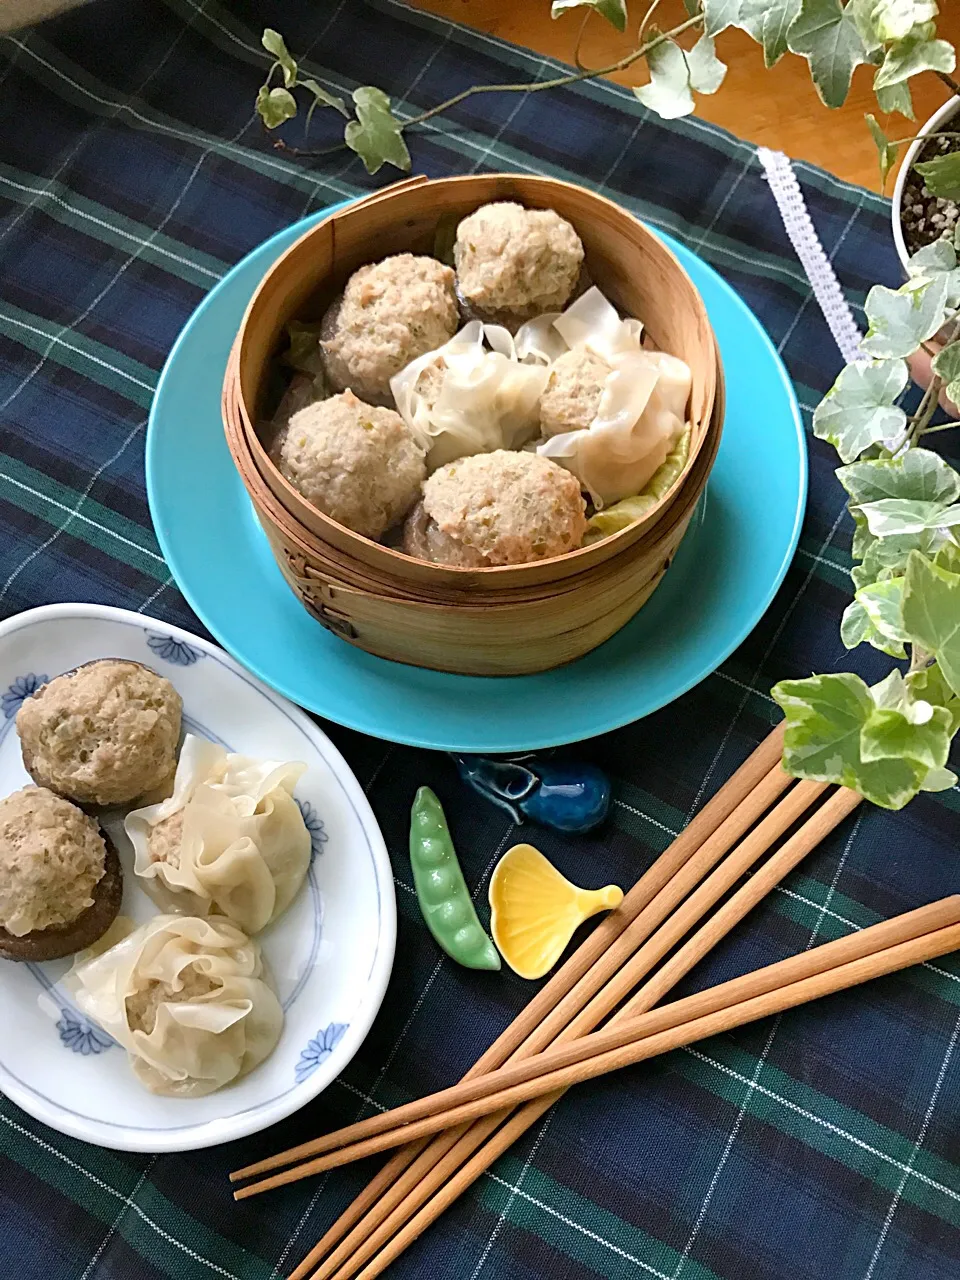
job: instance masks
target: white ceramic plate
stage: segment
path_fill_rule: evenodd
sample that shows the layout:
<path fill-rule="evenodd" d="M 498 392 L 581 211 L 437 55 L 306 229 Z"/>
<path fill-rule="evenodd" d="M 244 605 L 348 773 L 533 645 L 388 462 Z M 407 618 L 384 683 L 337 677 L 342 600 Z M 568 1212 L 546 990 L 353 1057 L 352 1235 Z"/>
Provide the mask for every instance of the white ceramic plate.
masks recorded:
<path fill-rule="evenodd" d="M 106 1147 L 147 1152 L 182 1151 L 230 1141 L 266 1128 L 310 1101 L 340 1073 L 359 1047 L 381 1003 L 392 967 L 396 930 L 395 896 L 388 853 L 364 794 L 339 752 L 304 714 L 251 676 L 224 652 L 188 633 L 134 613 L 96 605 L 68 604 L 37 609 L 0 622 L 0 797 L 28 784 L 13 720 L 21 702 L 41 682 L 88 660 L 113 656 L 145 662 L 171 681 L 184 699 L 184 728 L 243 753 L 308 763 L 296 792 L 314 843 L 309 877 L 289 910 L 258 938 L 287 1016 L 275 1053 L 241 1082 L 199 1100 L 155 1097 L 136 1082 L 124 1051 L 82 1017 L 57 985 L 70 961 L 31 965 L 0 961 L 0 1087 L 18 1106 L 57 1130 Z M 122 912 L 140 923 L 158 910 L 132 875 L 132 853 L 119 816 L 105 822 L 119 849 L 125 875 Z"/>

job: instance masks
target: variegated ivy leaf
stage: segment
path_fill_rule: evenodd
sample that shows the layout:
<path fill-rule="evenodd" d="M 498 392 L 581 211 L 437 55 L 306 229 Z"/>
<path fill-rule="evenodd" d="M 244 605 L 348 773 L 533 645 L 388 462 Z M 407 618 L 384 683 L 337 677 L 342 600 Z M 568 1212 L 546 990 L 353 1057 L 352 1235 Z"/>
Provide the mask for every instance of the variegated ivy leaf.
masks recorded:
<path fill-rule="evenodd" d="M 349 118 L 349 113 L 343 99 L 330 93 L 312 79 L 304 79 L 299 83 L 314 95 L 314 99 L 309 108 L 306 120 L 306 125 L 308 129 L 313 113 L 317 107 L 322 105 L 332 107 L 345 117 Z"/>
<path fill-rule="evenodd" d="M 851 9 L 842 5 L 838 0 L 802 0 L 800 11 L 788 30 L 787 39 L 789 50 L 804 57 L 809 61 L 811 75 L 818 93 L 825 104 L 831 107 L 841 106 L 846 99 L 854 69 L 860 64 L 869 61 L 869 53 Z"/>
<path fill-rule="evenodd" d="M 957 775 L 947 768 L 929 770 L 924 779 L 920 789 L 924 792 L 940 792 L 950 790 L 956 786 L 958 782 Z"/>
<path fill-rule="evenodd" d="M 870 133 L 877 148 L 881 178 L 881 189 L 885 185 L 887 177 L 897 161 L 899 150 L 899 145 L 889 140 L 873 114 L 867 112 L 865 117 Z"/>
<path fill-rule="evenodd" d="M 868 633 L 864 638 L 876 648 L 896 658 L 905 658 L 904 643 L 910 639 L 903 626 L 902 611 L 903 578 L 893 578 L 866 586 L 856 592 L 855 600 L 863 609 L 875 635 Z"/>
<path fill-rule="evenodd" d="M 923 247 L 910 257 L 906 268 L 911 278 L 929 280 L 940 274 L 946 275 L 948 283 L 946 305 L 952 309 L 960 305 L 960 267 L 955 246 L 945 239 L 938 239 Z"/>
<path fill-rule="evenodd" d="M 704 33 L 686 55 L 690 86 L 694 91 L 708 95 L 716 92 L 724 80 L 727 69 L 726 65 L 716 57 L 713 39 Z"/>
<path fill-rule="evenodd" d="M 731 26 L 744 30 L 763 47 L 765 63 L 768 67 L 773 66 L 787 50 L 787 32 L 801 10 L 801 0 L 704 0 L 705 30 L 708 35 L 714 36 Z"/>
<path fill-rule="evenodd" d="M 960 575 L 941 568 L 919 553 L 915 552 L 910 555 L 905 576 L 902 613 L 904 625 L 914 642 L 935 656 L 944 678 L 955 694 L 960 694 Z"/>
<path fill-rule="evenodd" d="M 938 330 L 943 323 L 949 287 L 946 275 L 938 275 L 929 280 L 911 281 L 895 291 L 880 285 L 873 286 L 867 296 L 865 307 L 870 326 L 862 344 L 863 351 L 872 356 L 882 358 L 906 358 Z"/>
<path fill-rule="evenodd" d="M 606 19 L 620 32 L 625 30 L 627 18 L 626 0 L 553 0 L 551 8 L 551 17 L 555 19 L 569 9 L 586 7 L 592 9 Z"/>
<path fill-rule="evenodd" d="M 863 605 L 855 599 L 845 608 L 841 619 L 840 630 L 841 641 L 847 649 L 854 649 L 862 643 L 867 642 L 874 629 Z"/>
<path fill-rule="evenodd" d="M 646 107 L 664 119 L 675 119 L 692 113 L 695 105 L 692 97 L 689 66 L 683 50 L 673 40 L 667 40 L 654 47 L 648 56 L 650 79 L 649 84 L 633 87 L 634 96 Z"/>
<path fill-rule="evenodd" d="M 914 33 L 918 27 L 923 27 L 937 17 L 938 7 L 934 0 L 850 0 L 849 6 L 867 46 L 871 48 L 902 40 Z"/>
<path fill-rule="evenodd" d="M 948 757 L 951 737 L 949 728 L 951 717 L 945 709 L 924 704 L 930 712 L 930 718 L 920 723 L 914 722 L 897 710 L 878 710 L 873 713 L 861 732 L 861 758 L 869 763 L 905 758 L 930 770 L 944 769 Z"/>
<path fill-rule="evenodd" d="M 905 756 L 872 760 L 864 760 L 861 746 L 862 734 L 869 721 L 880 712 L 870 690 L 861 678 L 851 673 L 812 676 L 808 679 L 782 681 L 773 688 L 772 695 L 785 712 L 787 721 L 784 746 L 784 767 L 795 776 L 836 783 L 857 790 L 869 800 L 885 808 L 899 809 L 919 791 L 929 770 L 925 763 Z M 930 744 L 923 743 L 923 750 L 926 755 Z"/>
<path fill-rule="evenodd" d="M 903 431 L 906 423 L 906 413 L 894 403 L 908 383 L 908 368 L 902 360 L 850 364 L 842 370 L 833 387 L 817 407 L 813 421 L 815 436 L 831 443 L 837 450 L 844 462 L 852 462 L 870 445 L 895 437 Z"/>
<path fill-rule="evenodd" d="M 904 82 L 914 75 L 927 71 L 950 73 L 954 70 L 956 61 L 954 49 L 947 41 L 911 36 L 892 44 L 887 50 L 882 64 L 875 78 L 876 88 L 884 89 Z"/>
<path fill-rule="evenodd" d="M 960 404 L 960 341 L 955 341 L 942 349 L 933 360 L 933 370 L 944 380 L 947 397 L 955 404 Z"/>
<path fill-rule="evenodd" d="M 267 129 L 274 129 L 297 114 L 297 105 L 293 96 L 287 89 L 280 87 L 269 88 L 264 84 L 259 90 L 255 105 L 257 111 Z"/>
<path fill-rule="evenodd" d="M 839 468 L 836 473 L 838 480 L 849 495 L 853 505 L 875 502 L 888 497 L 949 504 L 960 498 L 960 475 L 937 454 L 923 448 L 913 448 L 896 458 L 858 462 Z"/>
<path fill-rule="evenodd" d="M 290 54 L 280 33 L 267 27 L 262 34 L 261 41 L 263 48 L 273 56 L 282 69 L 284 80 L 284 84 L 288 89 L 296 83 L 298 69 L 297 64 Z"/>
<path fill-rule="evenodd" d="M 928 188 L 934 195 L 951 200 L 960 199 L 960 152 L 949 152 L 915 165 L 916 171 L 922 175 Z"/>
<path fill-rule="evenodd" d="M 906 681 L 899 669 L 893 669 L 885 679 L 870 689 L 877 710 L 870 715 L 861 733 L 861 752 L 863 760 L 868 761 L 905 757 L 925 766 L 928 770 L 941 771 L 946 764 L 952 733 L 952 715 L 945 707 L 927 700 L 918 692 L 919 686 Z M 937 789 L 928 773 L 922 789 Z"/>
<path fill-rule="evenodd" d="M 877 88 L 875 79 L 874 88 L 879 108 L 882 112 L 889 114 L 898 113 L 911 120 L 915 119 L 912 97 L 909 84 L 905 82 L 884 88 Z"/>
<path fill-rule="evenodd" d="M 344 133 L 345 143 L 360 156 L 368 172 L 375 174 L 386 161 L 405 171 L 409 171 L 411 165 L 410 156 L 402 134 L 403 123 L 392 114 L 389 97 L 378 88 L 370 86 L 361 86 L 354 90 L 352 95 L 358 119 L 347 122 Z"/>
<path fill-rule="evenodd" d="M 874 502 L 862 504 L 858 507 L 859 512 L 865 517 L 869 531 L 874 537 L 881 538 L 898 535 L 916 534 L 926 530 L 953 528 L 960 525 L 960 503 L 947 506 L 939 502 L 919 501 L 897 498 L 885 498 Z"/>
<path fill-rule="evenodd" d="M 936 663 L 929 667 L 908 673 L 905 678 L 905 685 L 912 699 L 928 701 L 931 705 L 945 708 L 950 716 L 950 731 L 951 737 L 960 727 L 960 699 L 954 693 L 945 679 L 941 669 Z"/>

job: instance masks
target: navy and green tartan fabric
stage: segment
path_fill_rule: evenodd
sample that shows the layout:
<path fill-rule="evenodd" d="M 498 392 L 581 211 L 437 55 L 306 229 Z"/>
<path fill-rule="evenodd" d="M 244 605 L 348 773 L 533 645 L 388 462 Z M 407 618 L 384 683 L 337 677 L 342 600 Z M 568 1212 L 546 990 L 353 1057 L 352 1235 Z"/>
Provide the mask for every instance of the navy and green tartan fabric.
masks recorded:
<path fill-rule="evenodd" d="M 97 0 L 84 9 L 3 40 L 0 64 L 0 609 L 6 614 L 52 601 L 86 600 L 124 606 L 197 628 L 160 555 L 144 498 L 144 424 L 159 371 L 177 333 L 211 286 L 250 248 L 304 214 L 396 176 L 368 177 L 348 152 L 308 169 L 268 147 L 250 110 L 264 67 L 258 31 L 275 25 L 321 83 L 341 94 L 370 81 L 385 88 L 408 117 L 471 83 L 546 77 L 554 68 L 543 59 L 384 0 Z M 660 1280 L 949 1280 L 960 1275 L 960 964 L 949 958 L 596 1082 L 570 1094 L 396 1264 L 391 1275 L 469 1280 L 656 1276 Z M 405 851 L 408 807 L 416 785 L 429 782 L 447 803 L 468 879 L 482 902 L 492 864 L 517 835 L 500 812 L 467 798 L 445 758 L 375 742 L 331 727 L 382 823 L 395 865 L 400 922 L 395 976 L 372 1033 L 341 1079 L 310 1107 L 259 1138 L 210 1151 L 155 1157 L 113 1153 L 64 1138 L 0 1101 L 0 1275 L 24 1280 L 267 1280 L 287 1274 L 373 1171 L 351 1168 L 236 1206 L 225 1173 L 272 1150 L 455 1081 L 528 998 L 530 987 L 512 976 L 467 973 L 439 954 L 419 919 Z M 788 364 L 806 415 L 836 375 L 840 358 L 787 241 L 752 147 L 694 120 L 663 126 L 612 84 L 531 95 L 486 96 L 467 102 L 410 142 L 416 170 L 435 175 L 500 168 L 554 174 L 600 189 L 685 241 L 732 282 L 762 320 Z M 809 436 L 812 490 L 797 559 L 766 618 L 723 668 L 673 706 L 639 724 L 577 748 L 616 778 L 612 822 L 594 840 L 539 836 L 543 849 L 576 881 L 631 883 L 767 730 L 776 713 L 766 691 L 777 678 L 846 667 L 837 621 L 849 594 L 849 529 L 832 451 Z M 921 796 L 900 816 L 865 811 L 838 831 L 690 977 L 687 990 L 788 955 L 958 889 L 959 796 Z M 818 233 L 857 312 L 870 282 L 898 280 L 884 201 L 804 165 L 797 168 Z M 875 678 L 883 663 L 857 650 L 853 665 Z"/>

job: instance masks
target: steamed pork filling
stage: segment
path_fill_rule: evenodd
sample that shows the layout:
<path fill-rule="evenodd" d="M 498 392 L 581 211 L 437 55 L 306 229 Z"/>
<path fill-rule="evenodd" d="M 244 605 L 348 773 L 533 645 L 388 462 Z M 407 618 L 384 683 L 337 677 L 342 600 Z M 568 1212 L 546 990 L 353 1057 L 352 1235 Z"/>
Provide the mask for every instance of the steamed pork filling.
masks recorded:
<path fill-rule="evenodd" d="M 179 985 L 152 979 L 125 999 L 125 1008 L 127 1021 L 131 1031 L 141 1031 L 149 1036 L 155 1029 L 159 1007 L 165 1003 L 187 1003 L 208 995 L 222 986 L 221 982 L 212 978 L 194 965 L 187 965 L 178 974 Z"/>
<path fill-rule="evenodd" d="M 541 432 L 544 438 L 570 431 L 587 429 L 597 415 L 605 383 L 612 367 L 606 360 L 586 347 L 571 350 L 562 355 L 552 364 L 548 381 L 540 401 L 540 420 Z"/>
<path fill-rule="evenodd" d="M 93 904 L 95 890 L 105 871 L 106 847 L 95 822 L 74 805 L 44 788 L 28 786 L 0 801 L 0 927 L 17 937 L 50 927 L 71 924 Z"/>
<path fill-rule="evenodd" d="M 494 202 L 481 207 L 459 223 L 454 250 L 458 287 L 465 302 L 478 313 L 493 314 L 505 312 L 524 317 L 563 309 L 574 291 L 584 259 L 584 248 L 573 226 L 551 209 L 527 209 L 515 202 Z"/>
<path fill-rule="evenodd" d="M 577 480 L 561 467 L 535 454 L 501 450 L 465 458 L 439 469 L 424 483 L 422 505 L 415 509 L 405 525 L 404 549 L 408 554 L 438 562 L 468 567 L 519 564 L 559 555 L 579 547 L 586 529 L 585 506 Z"/>
<path fill-rule="evenodd" d="M 456 332 L 459 316 L 452 269 L 432 258 L 405 253 L 359 268 L 350 278 L 331 318 L 331 333 L 322 341 L 327 377 L 334 391 L 350 389 L 360 398 L 374 404 L 391 405 L 389 379 L 416 358 L 446 343 Z"/>
<path fill-rule="evenodd" d="M 277 457 L 280 472 L 312 505 L 332 519 L 362 535 L 376 539 L 404 516 L 416 501 L 425 473 L 424 452 L 409 428 L 395 411 L 367 404 L 348 391 L 316 403 L 293 415 L 278 444 Z"/>
<path fill-rule="evenodd" d="M 171 816 L 158 822 L 152 829 L 148 841 L 149 858 L 154 862 L 161 862 L 179 869 L 183 834 L 184 811 L 180 810 Z"/>
<path fill-rule="evenodd" d="M 169 784 L 174 771 L 181 724 L 182 701 L 170 682 L 137 663 L 109 660 L 97 661 L 51 681 L 21 705 L 16 722 L 28 771 L 37 783 L 83 804 L 106 805 L 124 803 Z"/>

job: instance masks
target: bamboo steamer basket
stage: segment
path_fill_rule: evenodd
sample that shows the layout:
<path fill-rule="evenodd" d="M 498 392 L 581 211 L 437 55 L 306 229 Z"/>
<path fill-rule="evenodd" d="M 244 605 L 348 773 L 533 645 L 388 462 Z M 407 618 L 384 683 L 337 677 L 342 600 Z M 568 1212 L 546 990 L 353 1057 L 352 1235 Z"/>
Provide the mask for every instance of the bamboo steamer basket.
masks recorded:
<path fill-rule="evenodd" d="M 431 180 L 414 177 L 328 217 L 309 230 L 273 264 L 253 296 L 242 321 L 224 385 L 224 414 L 242 434 L 248 458 L 276 499 L 300 527 L 322 541 L 334 558 L 343 557 L 408 588 L 439 593 L 555 585 L 616 557 L 667 516 L 695 466 L 713 421 L 720 367 L 715 340 L 701 297 L 677 259 L 642 223 L 612 201 L 574 185 L 543 177 L 495 174 Z M 587 268 L 594 283 L 626 313 L 643 318 L 650 345 L 685 359 L 694 379 L 688 411 L 693 433 L 686 468 L 669 492 L 639 520 L 613 536 L 566 555 L 518 566 L 465 569 L 420 562 L 344 528 L 315 509 L 280 475 L 257 432 L 269 369 L 291 319 L 317 319 L 357 266 L 399 252 L 432 253 L 437 223 L 445 216 L 460 218 L 493 200 L 515 200 L 529 207 L 553 208 L 574 224 L 585 246 Z"/>
<path fill-rule="evenodd" d="M 343 555 L 331 557 L 329 545 L 297 521 L 278 500 L 253 463 L 236 418 L 224 412 L 230 449 L 282 574 L 305 608 L 328 630 L 359 647 L 386 658 L 434 669 L 474 675 L 526 674 L 556 667 L 583 655 L 613 635 L 646 603 L 663 577 L 695 513 L 719 447 L 725 396 L 721 377 L 705 443 L 669 511 L 652 528 L 616 556 L 549 586 L 527 584 L 507 591 L 466 585 L 458 590 L 414 589 Z"/>
<path fill-rule="evenodd" d="M 323 221 L 293 245 L 264 278 L 247 311 L 226 371 L 223 389 L 223 416 L 228 446 L 281 571 L 305 608 L 326 628 L 354 645 L 386 658 L 440 670 L 479 675 L 523 674 L 549 669 L 580 657 L 614 634 L 644 605 L 659 584 L 692 520 L 719 447 L 725 402 L 720 355 L 698 294 L 675 258 L 629 214 L 592 193 L 548 179 L 484 175 L 429 183 L 419 178 L 401 183 Z M 255 429 L 265 380 L 289 319 L 316 319 L 349 274 L 365 261 L 401 251 L 431 252 L 437 220 L 446 212 L 460 217 L 492 199 L 515 199 L 531 207 L 553 207 L 573 222 L 584 241 L 590 273 L 600 288 L 628 313 L 642 315 L 654 346 L 681 355 L 694 374 L 689 413 L 693 426 L 690 453 L 684 472 L 663 499 L 630 528 L 578 551 L 529 565 L 470 570 L 426 564 L 350 532 L 315 510 L 279 475 Z"/>

